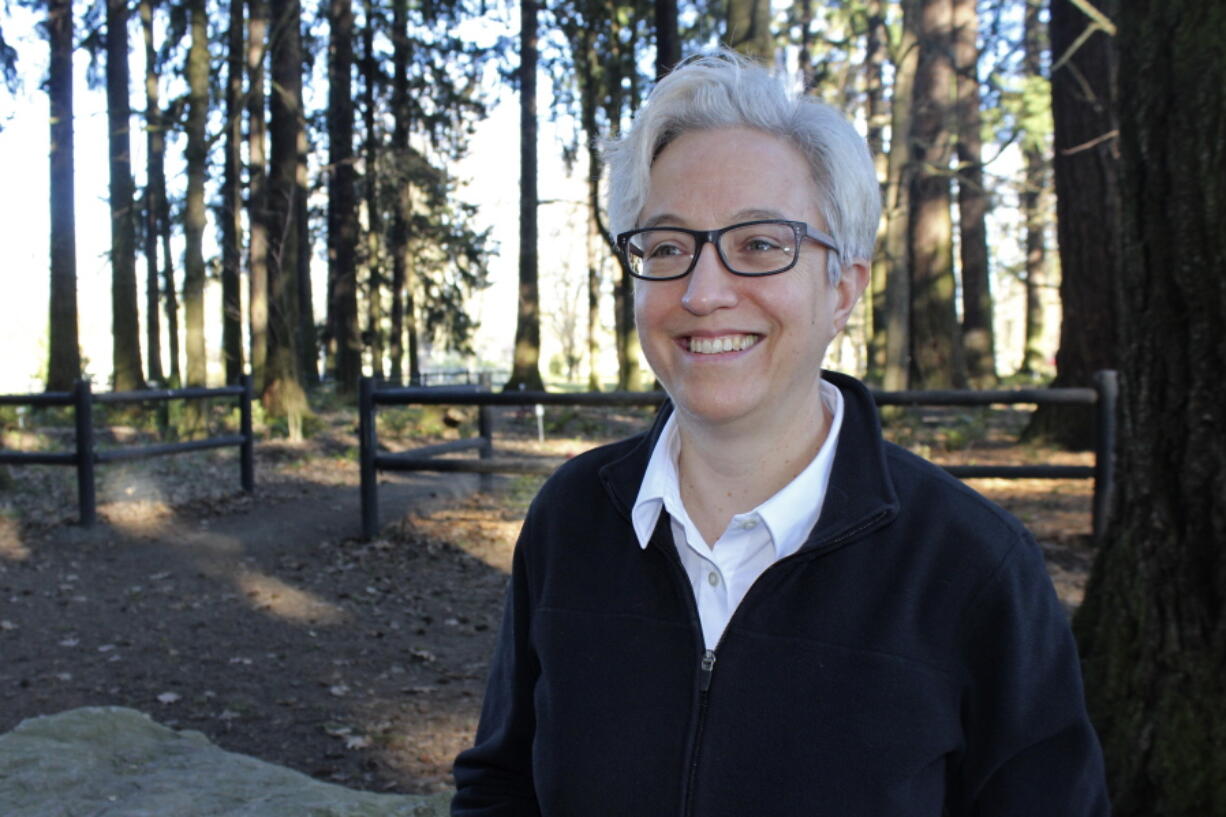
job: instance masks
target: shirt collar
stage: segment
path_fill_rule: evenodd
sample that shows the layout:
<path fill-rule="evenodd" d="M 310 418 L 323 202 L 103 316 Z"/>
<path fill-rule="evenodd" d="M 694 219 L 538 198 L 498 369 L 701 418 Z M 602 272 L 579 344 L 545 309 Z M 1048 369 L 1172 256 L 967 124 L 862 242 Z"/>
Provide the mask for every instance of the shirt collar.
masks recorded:
<path fill-rule="evenodd" d="M 840 390 L 823 378 L 821 382 L 821 398 L 832 419 L 825 440 L 814 458 L 804 470 L 781 490 L 744 516 L 758 515 L 770 531 L 778 559 L 800 550 L 820 515 L 828 486 L 844 412 L 844 400 Z M 681 508 L 677 465 L 680 451 L 680 438 L 674 413 L 668 417 L 651 454 L 631 514 L 632 523 L 640 547 L 646 548 L 665 505 Z"/>

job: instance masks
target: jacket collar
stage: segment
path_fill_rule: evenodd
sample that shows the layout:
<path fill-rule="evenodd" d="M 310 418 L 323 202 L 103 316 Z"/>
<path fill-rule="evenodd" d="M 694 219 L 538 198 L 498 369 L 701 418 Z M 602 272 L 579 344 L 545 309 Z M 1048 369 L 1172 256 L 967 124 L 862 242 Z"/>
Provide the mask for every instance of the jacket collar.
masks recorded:
<path fill-rule="evenodd" d="M 845 543 L 862 533 L 885 524 L 898 513 L 898 499 L 885 464 L 885 446 L 882 438 L 876 405 L 870 393 L 860 381 L 847 375 L 824 370 L 822 377 L 842 391 L 845 403 L 843 423 L 826 497 L 821 514 L 804 547 L 808 549 Z M 671 402 L 665 401 L 649 430 L 628 442 L 630 448 L 624 455 L 602 467 L 599 476 L 619 513 L 628 520 L 652 451 L 673 408 Z"/>

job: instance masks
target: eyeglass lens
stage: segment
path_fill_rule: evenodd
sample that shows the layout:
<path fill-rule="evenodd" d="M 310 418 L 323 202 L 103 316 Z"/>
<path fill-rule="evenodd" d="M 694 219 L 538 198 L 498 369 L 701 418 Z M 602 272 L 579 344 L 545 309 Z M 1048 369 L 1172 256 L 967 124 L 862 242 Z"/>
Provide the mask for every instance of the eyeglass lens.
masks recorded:
<path fill-rule="evenodd" d="M 723 233 L 719 240 L 719 251 L 724 263 L 733 273 L 768 274 L 786 269 L 793 263 L 797 249 L 795 230 L 788 222 L 767 222 L 739 226 Z M 698 239 L 690 233 L 670 228 L 653 228 L 631 236 L 630 244 L 633 251 L 628 254 L 635 274 L 650 278 L 665 278 L 683 275 L 693 262 Z"/>

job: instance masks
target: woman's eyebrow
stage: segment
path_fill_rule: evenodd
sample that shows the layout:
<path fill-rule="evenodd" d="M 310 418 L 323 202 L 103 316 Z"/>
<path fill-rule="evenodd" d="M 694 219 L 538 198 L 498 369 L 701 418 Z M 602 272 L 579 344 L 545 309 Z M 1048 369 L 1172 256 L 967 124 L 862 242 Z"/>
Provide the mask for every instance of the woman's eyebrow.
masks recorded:
<path fill-rule="evenodd" d="M 780 219 L 787 217 L 778 210 L 768 209 L 752 208 L 736 212 L 731 218 L 730 224 L 763 219 Z M 663 224 L 671 226 L 683 226 L 686 221 L 674 213 L 660 213 L 642 223 L 639 228 L 644 229 L 659 226 Z"/>

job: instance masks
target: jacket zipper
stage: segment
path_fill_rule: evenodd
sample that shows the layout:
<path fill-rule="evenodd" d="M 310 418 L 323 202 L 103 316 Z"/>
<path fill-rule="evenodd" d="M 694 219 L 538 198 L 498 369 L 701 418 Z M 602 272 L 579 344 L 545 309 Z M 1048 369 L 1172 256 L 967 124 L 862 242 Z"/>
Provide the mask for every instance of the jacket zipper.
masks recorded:
<path fill-rule="evenodd" d="M 696 778 L 700 759 L 702 740 L 708 708 L 710 690 L 719 648 L 729 628 L 765 575 L 780 565 L 795 560 L 799 557 L 819 558 L 829 552 L 831 548 L 856 538 L 864 531 L 875 525 L 886 514 L 882 512 L 871 516 L 858 526 L 846 531 L 839 537 L 822 542 L 810 550 L 800 550 L 770 565 L 750 587 L 730 618 L 714 649 L 704 649 L 699 668 L 699 693 L 698 712 L 691 744 L 691 757 L 683 802 L 682 817 L 692 817 Z M 692 621 L 696 626 L 701 641 L 702 635 L 696 600 L 675 547 L 667 548 L 691 604 Z M 823 552 L 814 553 L 818 548 Z"/>

